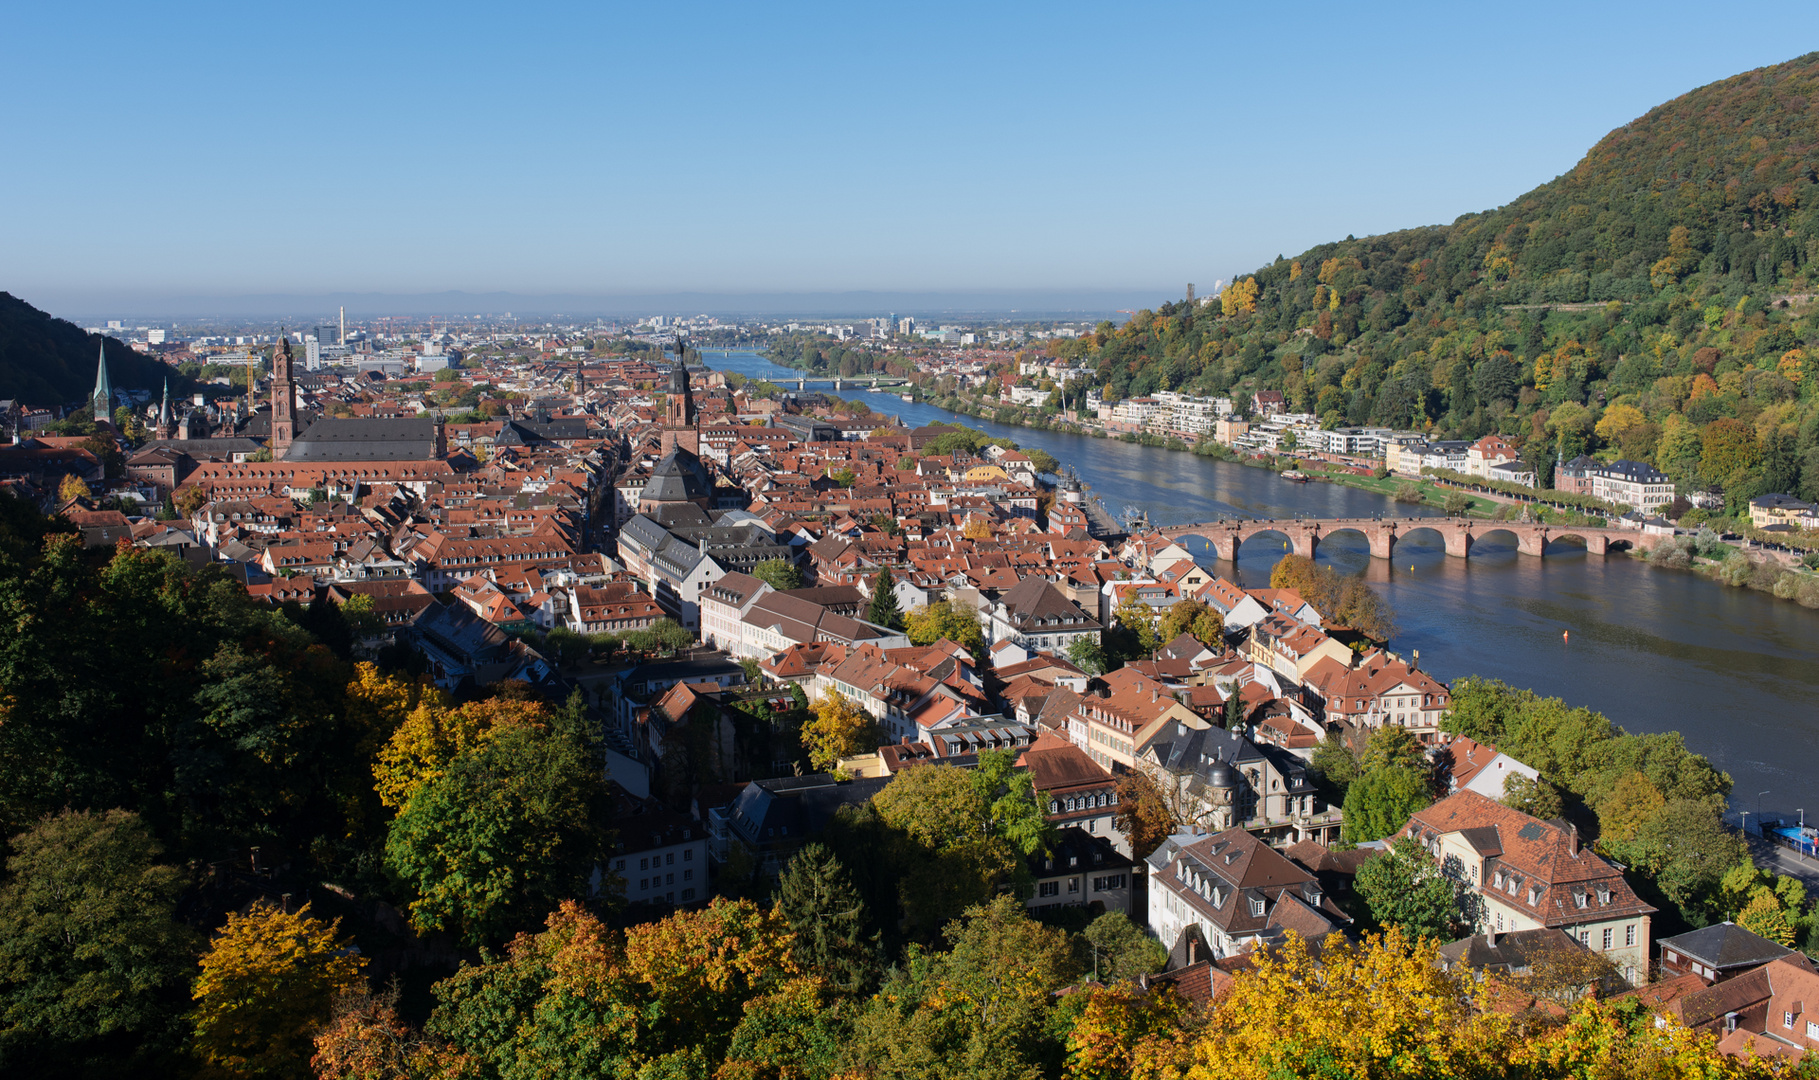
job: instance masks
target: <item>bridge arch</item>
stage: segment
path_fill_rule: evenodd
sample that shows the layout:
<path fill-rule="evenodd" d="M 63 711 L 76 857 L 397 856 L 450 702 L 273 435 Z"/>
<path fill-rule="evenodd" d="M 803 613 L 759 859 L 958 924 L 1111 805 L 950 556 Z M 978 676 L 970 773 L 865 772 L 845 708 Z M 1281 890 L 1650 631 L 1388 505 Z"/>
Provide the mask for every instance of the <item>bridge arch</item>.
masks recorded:
<path fill-rule="evenodd" d="M 1323 530 L 1320 536 L 1321 542 L 1344 535 L 1351 535 L 1359 538 L 1371 557 L 1387 559 L 1392 556 L 1396 538 L 1394 530 L 1380 527 L 1374 528 L 1361 523 L 1357 524 L 1343 523 Z"/>
<path fill-rule="evenodd" d="M 1295 539 L 1288 528 L 1272 522 L 1250 528 L 1238 530 L 1234 535 L 1235 540 L 1233 556 L 1234 561 L 1248 546 L 1253 554 L 1259 554 L 1268 549 L 1284 554 L 1296 551 Z"/>

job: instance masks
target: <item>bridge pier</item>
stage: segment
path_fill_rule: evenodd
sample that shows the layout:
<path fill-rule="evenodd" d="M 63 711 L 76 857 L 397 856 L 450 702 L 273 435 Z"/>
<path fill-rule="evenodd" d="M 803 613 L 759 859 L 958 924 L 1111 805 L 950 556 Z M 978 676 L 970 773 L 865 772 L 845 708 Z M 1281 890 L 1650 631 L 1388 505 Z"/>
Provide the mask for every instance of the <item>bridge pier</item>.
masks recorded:
<path fill-rule="evenodd" d="M 1240 543 L 1237 530 L 1218 530 L 1208 532 L 1205 537 L 1219 559 L 1236 563 Z"/>
<path fill-rule="evenodd" d="M 1387 525 L 1368 530 L 1366 534 L 1371 556 L 1375 558 L 1388 560 L 1393 558 L 1393 552 L 1397 539 L 1397 534 L 1394 525 Z"/>
<path fill-rule="evenodd" d="M 1315 559 L 1319 540 L 1319 527 L 1300 527 L 1287 530 L 1289 534 L 1294 554 L 1302 556 L 1310 560 Z"/>
<path fill-rule="evenodd" d="M 1545 528 L 1523 530 L 1517 533 L 1518 549 L 1520 553 L 1544 558 L 1547 539 L 1547 532 Z"/>
<path fill-rule="evenodd" d="M 1448 556 L 1464 559 L 1469 557 L 1469 553 L 1474 539 L 1469 529 L 1463 526 L 1456 526 L 1444 531 L 1445 549 Z"/>
<path fill-rule="evenodd" d="M 1609 543 L 1609 537 L 1604 534 L 1591 534 L 1583 537 L 1588 555 L 1604 555 L 1608 553 Z"/>

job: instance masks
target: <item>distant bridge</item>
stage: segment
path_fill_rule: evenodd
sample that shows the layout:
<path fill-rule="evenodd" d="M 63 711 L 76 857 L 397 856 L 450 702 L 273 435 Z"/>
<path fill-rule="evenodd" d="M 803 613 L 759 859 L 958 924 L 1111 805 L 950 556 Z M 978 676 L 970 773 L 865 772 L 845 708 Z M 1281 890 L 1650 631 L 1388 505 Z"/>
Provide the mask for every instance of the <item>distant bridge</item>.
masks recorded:
<path fill-rule="evenodd" d="M 1633 530 L 1598 527 L 1568 526 L 1447 517 L 1413 518 L 1308 519 L 1269 519 L 1211 522 L 1153 528 L 1150 532 L 1177 541 L 1194 535 L 1206 540 L 1221 560 L 1234 561 L 1244 541 L 1263 534 L 1282 535 L 1294 553 L 1313 559 L 1322 538 L 1348 532 L 1364 537 L 1374 558 L 1391 559 L 1398 539 L 1425 530 L 1439 535 L 1449 556 L 1468 558 L 1474 542 L 1497 533 L 1508 533 L 1521 553 L 1542 558 L 1550 541 L 1578 541 L 1589 554 L 1603 555 L 1614 549 L 1651 547 L 1656 538 Z"/>

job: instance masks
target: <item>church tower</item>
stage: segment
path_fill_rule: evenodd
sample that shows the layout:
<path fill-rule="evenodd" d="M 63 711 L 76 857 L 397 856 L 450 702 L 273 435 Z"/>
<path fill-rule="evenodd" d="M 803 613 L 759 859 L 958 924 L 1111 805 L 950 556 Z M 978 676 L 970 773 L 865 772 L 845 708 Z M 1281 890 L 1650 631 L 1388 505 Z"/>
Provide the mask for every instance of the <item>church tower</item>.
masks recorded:
<path fill-rule="evenodd" d="M 274 460 L 282 459 L 295 437 L 295 387 L 293 379 L 293 359 L 287 335 L 281 334 L 273 355 L 271 434 L 269 446 Z"/>
<path fill-rule="evenodd" d="M 679 447 L 687 450 L 692 454 L 699 454 L 699 437 L 696 414 L 683 355 L 679 352 L 677 362 L 671 373 L 666 405 L 666 413 L 662 438 L 662 449 L 664 453 Z"/>
<path fill-rule="evenodd" d="M 96 384 L 91 396 L 94 419 L 98 422 L 112 422 L 112 392 L 105 355 L 105 338 L 100 346 Z"/>
<path fill-rule="evenodd" d="M 155 438 L 162 440 L 168 440 L 173 438 L 175 433 L 175 426 L 169 392 L 168 377 L 164 382 L 162 402 L 159 413 Z"/>

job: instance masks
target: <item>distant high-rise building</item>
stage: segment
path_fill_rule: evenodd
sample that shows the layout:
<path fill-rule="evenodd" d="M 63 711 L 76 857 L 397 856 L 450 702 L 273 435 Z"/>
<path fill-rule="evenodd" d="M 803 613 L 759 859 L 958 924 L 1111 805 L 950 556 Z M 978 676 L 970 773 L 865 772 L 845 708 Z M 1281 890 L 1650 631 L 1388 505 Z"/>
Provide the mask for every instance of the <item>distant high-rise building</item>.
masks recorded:
<path fill-rule="evenodd" d="M 315 371 L 320 369 L 322 365 L 321 350 L 321 343 L 316 337 L 306 338 L 304 345 L 305 357 L 305 371 Z"/>

